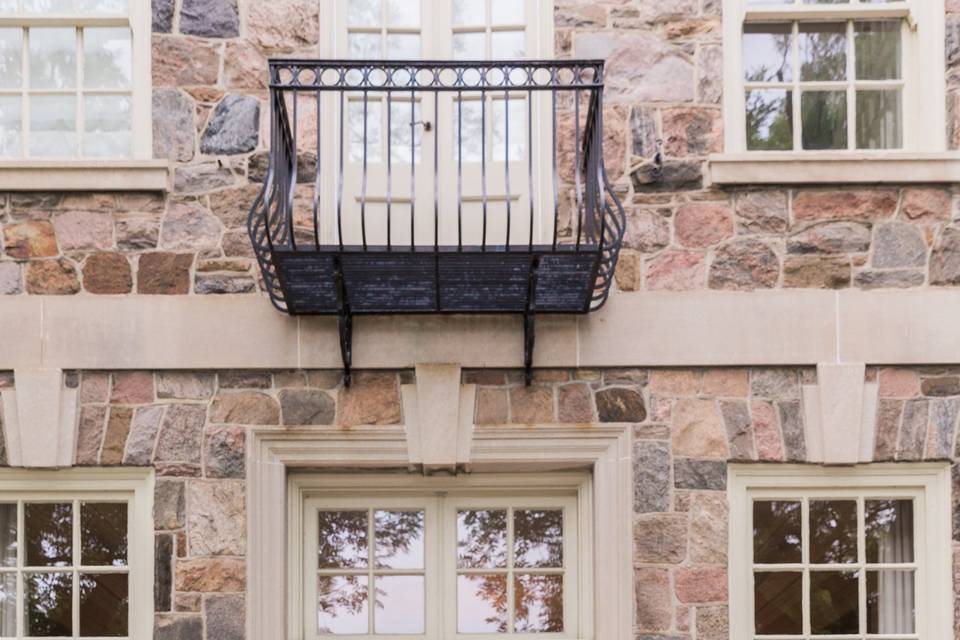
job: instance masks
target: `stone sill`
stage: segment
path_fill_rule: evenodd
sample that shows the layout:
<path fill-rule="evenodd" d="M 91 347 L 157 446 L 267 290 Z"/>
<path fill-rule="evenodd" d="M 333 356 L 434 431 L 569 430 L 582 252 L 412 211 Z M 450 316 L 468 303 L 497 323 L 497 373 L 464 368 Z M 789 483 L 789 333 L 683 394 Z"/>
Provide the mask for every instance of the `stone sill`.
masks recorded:
<path fill-rule="evenodd" d="M 165 160 L 91 160 L 39 161 L 5 160 L 0 162 L 0 191 L 167 191 L 169 187 L 169 163 Z"/>
<path fill-rule="evenodd" d="M 718 154 L 710 157 L 708 165 L 709 178 L 712 184 L 722 186 L 818 184 L 960 183 L 960 153 L 952 152 L 915 154 L 905 153 L 864 153 L 831 152 L 803 153 L 756 152 L 736 154 Z"/>

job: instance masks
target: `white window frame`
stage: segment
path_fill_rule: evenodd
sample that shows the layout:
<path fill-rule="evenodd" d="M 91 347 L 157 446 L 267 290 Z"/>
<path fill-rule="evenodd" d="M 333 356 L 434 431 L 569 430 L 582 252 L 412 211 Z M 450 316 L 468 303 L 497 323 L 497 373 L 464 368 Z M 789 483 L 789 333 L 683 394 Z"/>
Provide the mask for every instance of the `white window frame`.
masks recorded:
<path fill-rule="evenodd" d="M 152 470 L 140 469 L 103 469 L 31 470 L 0 468 L 0 502 L 29 501 L 70 501 L 74 500 L 115 502 L 123 500 L 128 502 L 128 557 L 127 570 L 129 582 L 128 638 L 135 639 L 152 637 L 154 622 L 153 596 L 154 576 L 154 541 L 153 518 L 154 475 Z M 23 536 L 23 522 L 18 526 L 18 535 Z M 20 590 L 17 597 L 22 599 L 24 591 Z M 22 629 L 22 620 L 18 620 L 18 629 Z M 74 611 L 75 621 L 79 612 Z"/>
<path fill-rule="evenodd" d="M 426 541 L 426 637 L 435 640 L 542 638 L 561 640 L 579 640 L 592 637 L 584 625 L 590 620 L 592 552 L 589 548 L 592 485 L 590 476 L 582 473 L 545 473 L 541 474 L 483 474 L 451 478 L 408 475 L 346 475 L 294 474 L 290 476 L 288 492 L 292 497 L 290 514 L 289 567 L 301 569 L 290 572 L 289 593 L 302 595 L 290 599 L 288 619 L 293 638 L 312 640 L 327 638 L 357 639 L 395 636 L 353 635 L 320 636 L 310 630 L 316 623 L 316 574 L 317 524 L 314 515 L 320 509 L 348 510 L 374 508 L 424 509 Z M 456 511 L 460 508 L 560 508 L 564 510 L 564 633 L 508 634 L 458 633 L 456 629 Z M 508 594 L 512 594 L 512 584 L 508 580 Z"/>
<path fill-rule="evenodd" d="M 834 5 L 802 4 L 780 5 L 748 5 L 746 0 L 725 0 L 723 17 L 724 67 L 724 106 L 725 152 L 729 154 L 747 153 L 751 156 L 779 158 L 812 154 L 834 155 L 855 154 L 869 157 L 903 153 L 936 153 L 946 151 L 946 90 L 944 48 L 945 13 L 944 0 L 902 0 L 880 4 L 852 0 L 854 4 Z M 773 22 L 847 20 L 860 19 L 900 19 L 906 22 L 902 44 L 904 55 L 903 78 L 903 148 L 887 150 L 860 150 L 806 151 L 799 149 L 788 151 L 746 151 L 744 84 L 742 38 L 744 24 L 751 22 Z M 856 133 L 848 122 L 848 139 L 854 139 Z"/>
<path fill-rule="evenodd" d="M 753 499 L 789 499 L 814 495 L 823 497 L 860 495 L 914 498 L 915 545 L 917 573 L 915 602 L 917 606 L 916 635 L 922 640 L 952 637 L 953 615 L 952 564 L 952 519 L 950 466 L 944 463 L 868 464 L 855 467 L 826 467 L 791 465 L 730 465 L 728 469 L 728 488 L 730 508 L 729 555 L 730 618 L 730 638 L 753 639 L 753 609 L 754 605 L 752 552 L 753 544 L 751 503 Z"/>
<path fill-rule="evenodd" d="M 9 191 L 38 190 L 129 190 L 162 191 L 168 188 L 168 161 L 153 159 L 152 82 L 152 17 L 150 3 L 142 0 L 129 0 L 128 14 L 121 16 L 99 15 L 82 16 L 54 14 L 0 14 L 0 27 L 28 28 L 45 27 L 127 27 L 131 28 L 132 66 L 132 154 L 129 158 L 103 159 L 80 156 L 50 159 L 21 157 L 0 159 L 0 190 Z M 24 131 L 24 149 L 28 144 L 29 131 Z"/>

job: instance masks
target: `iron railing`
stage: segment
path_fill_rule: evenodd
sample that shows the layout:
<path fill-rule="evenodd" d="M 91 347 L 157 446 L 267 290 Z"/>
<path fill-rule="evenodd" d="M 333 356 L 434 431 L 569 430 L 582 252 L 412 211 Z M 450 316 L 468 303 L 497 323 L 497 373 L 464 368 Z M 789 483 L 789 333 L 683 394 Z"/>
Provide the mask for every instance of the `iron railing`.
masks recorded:
<path fill-rule="evenodd" d="M 271 60 L 270 65 L 270 155 L 264 186 L 249 216 L 249 232 L 268 293 L 275 307 L 291 314 L 339 315 L 344 364 L 349 375 L 352 315 L 402 313 L 516 313 L 525 315 L 525 364 L 532 365 L 533 318 L 536 313 L 586 313 L 600 308 L 608 296 L 625 227 L 624 212 L 608 181 L 603 162 L 603 62 L 574 60 L 500 62 Z"/>

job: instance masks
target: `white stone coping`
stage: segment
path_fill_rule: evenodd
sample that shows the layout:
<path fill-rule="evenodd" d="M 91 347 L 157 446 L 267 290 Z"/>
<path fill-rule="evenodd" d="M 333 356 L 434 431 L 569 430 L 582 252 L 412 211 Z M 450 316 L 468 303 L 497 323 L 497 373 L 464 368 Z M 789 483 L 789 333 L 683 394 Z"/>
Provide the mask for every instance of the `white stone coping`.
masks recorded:
<path fill-rule="evenodd" d="M 734 154 L 716 154 L 709 157 L 708 170 L 710 183 L 723 186 L 830 184 L 951 183 L 960 182 L 960 153 L 951 152 L 914 154 L 901 152 L 758 152 Z"/>
<path fill-rule="evenodd" d="M 167 191 L 169 187 L 170 164 L 165 160 L 134 159 L 130 160 L 77 160 L 55 161 L 29 160 L 10 160 L 0 161 L 0 191 Z"/>
<path fill-rule="evenodd" d="M 960 362 L 960 334 L 955 330 L 960 313 L 960 291 L 943 289 L 875 291 L 778 290 L 750 292 L 705 291 L 616 293 L 604 309 L 589 316 L 538 316 L 535 367 L 684 366 L 785 366 L 839 362 L 877 364 L 940 364 Z M 334 318 L 291 318 L 275 310 L 263 296 L 165 296 L 0 297 L 0 369 L 96 369 L 341 368 L 337 323 Z M 387 316 L 355 318 L 354 363 L 355 368 L 411 368 L 423 362 L 457 363 L 466 368 L 522 366 L 522 330 L 519 316 Z"/>

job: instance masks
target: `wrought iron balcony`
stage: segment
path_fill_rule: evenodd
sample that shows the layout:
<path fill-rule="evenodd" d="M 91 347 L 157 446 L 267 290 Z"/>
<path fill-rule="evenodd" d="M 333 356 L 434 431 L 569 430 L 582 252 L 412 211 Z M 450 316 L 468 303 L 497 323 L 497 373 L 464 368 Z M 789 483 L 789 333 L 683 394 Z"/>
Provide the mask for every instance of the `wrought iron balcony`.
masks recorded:
<path fill-rule="evenodd" d="M 249 232 L 269 296 L 276 308 L 294 315 L 338 315 L 346 380 L 349 385 L 353 316 L 361 314 L 448 314 L 513 313 L 524 317 L 524 360 L 530 379 L 536 314 L 584 314 L 600 308 L 607 299 L 625 227 L 624 211 L 608 183 L 603 161 L 603 62 L 577 60 L 496 62 L 271 60 L 270 65 L 271 149 L 263 190 L 251 209 Z"/>

